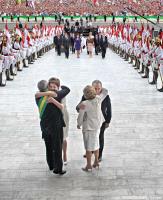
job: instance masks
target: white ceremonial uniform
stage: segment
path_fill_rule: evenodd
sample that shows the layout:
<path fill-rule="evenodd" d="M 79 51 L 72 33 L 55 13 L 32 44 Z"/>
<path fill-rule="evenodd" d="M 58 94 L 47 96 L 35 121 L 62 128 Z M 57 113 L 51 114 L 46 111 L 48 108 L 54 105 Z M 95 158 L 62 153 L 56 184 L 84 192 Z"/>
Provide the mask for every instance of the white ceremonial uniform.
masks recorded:
<path fill-rule="evenodd" d="M 163 79 L 163 48 L 161 53 L 160 60 L 160 67 L 159 65 L 161 75 L 162 77 L 162 81 Z"/>
<path fill-rule="evenodd" d="M 4 56 L 0 54 L 0 72 L 1 74 L 4 68 Z"/>
<path fill-rule="evenodd" d="M 4 56 L 4 67 L 5 69 L 9 69 L 11 64 L 15 64 L 16 62 L 16 60 L 12 52 L 11 53 L 11 48 L 9 44 L 7 44 L 6 48 L 4 45 L 2 48 L 2 53 Z"/>

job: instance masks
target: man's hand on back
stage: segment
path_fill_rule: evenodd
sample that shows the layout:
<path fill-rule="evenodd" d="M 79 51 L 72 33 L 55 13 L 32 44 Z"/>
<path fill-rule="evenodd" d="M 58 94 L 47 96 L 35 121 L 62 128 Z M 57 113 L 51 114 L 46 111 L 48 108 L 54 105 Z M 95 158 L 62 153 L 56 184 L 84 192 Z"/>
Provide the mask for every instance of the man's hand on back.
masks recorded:
<path fill-rule="evenodd" d="M 52 91 L 49 91 L 47 92 L 48 96 L 53 97 L 57 97 L 57 96 L 56 92 Z"/>

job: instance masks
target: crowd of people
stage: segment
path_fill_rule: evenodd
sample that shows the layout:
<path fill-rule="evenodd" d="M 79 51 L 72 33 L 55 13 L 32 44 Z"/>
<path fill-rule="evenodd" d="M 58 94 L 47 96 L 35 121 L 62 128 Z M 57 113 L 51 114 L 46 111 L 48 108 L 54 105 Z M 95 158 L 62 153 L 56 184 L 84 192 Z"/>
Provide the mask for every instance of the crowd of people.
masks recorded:
<path fill-rule="evenodd" d="M 80 54 L 82 53 L 84 49 L 88 50 L 86 51 L 90 58 L 92 58 L 94 53 L 94 48 L 95 50 L 95 55 L 99 55 L 97 54 L 101 53 L 103 59 L 105 58 L 106 52 L 108 45 L 108 41 L 107 36 L 103 33 L 98 33 L 94 36 L 92 32 L 89 32 L 89 33 L 88 37 L 85 37 L 81 34 L 77 32 L 78 33 L 69 33 L 65 32 L 64 34 L 57 34 L 54 38 L 54 42 L 56 51 L 58 56 L 62 55 L 61 54 L 61 52 L 65 53 L 65 57 L 68 59 L 70 54 L 70 50 L 74 55 L 76 52 L 77 58 L 80 58 Z"/>
<path fill-rule="evenodd" d="M 1 7 L 2 13 L 0 14 L 17 15 L 41 15 L 39 14 L 52 15 L 57 13 L 61 13 L 64 15 L 74 16 L 77 15 L 81 15 L 81 16 L 90 14 L 95 15 L 111 15 L 113 12 L 115 16 L 122 15 L 126 7 L 130 7 L 131 8 L 135 11 L 142 15 L 158 15 L 163 11 L 160 0 L 152 0 L 150 1 L 140 0 L 132 1 L 134 0 L 127 1 L 129 0 L 97 0 L 95 4 L 93 2 L 95 1 L 89 0 L 81 0 L 77 1 L 73 0 L 61 0 L 63 1 L 53 0 L 35 1 L 35 8 L 30 8 L 32 7 L 27 6 L 26 2 L 22 2 L 22 3 L 15 6 L 16 2 L 15 0 L 0 0 Z M 130 15 L 135 15 L 129 11 L 127 11 L 129 16 Z"/>
<path fill-rule="evenodd" d="M 156 87 L 158 91 L 163 92 L 163 32 L 161 28 L 157 33 L 157 37 L 154 36 L 154 29 L 151 29 L 148 24 L 145 28 L 143 24 L 139 30 L 136 26 L 124 25 L 120 24 L 118 25 L 112 26 L 109 28 L 108 35 L 109 46 L 113 51 L 117 53 L 123 58 L 131 64 L 133 65 L 133 66 L 141 76 L 143 78 L 148 78 L 149 85 L 150 84 L 156 84 Z"/>
<path fill-rule="evenodd" d="M 98 52 L 97 49 L 101 49 L 100 40 L 107 41 L 107 46 L 126 60 L 133 64 L 134 68 L 141 74 L 143 78 L 149 78 L 149 83 L 152 84 L 156 83 L 158 90 L 163 92 L 163 33 L 161 29 L 159 31 L 156 38 L 153 34 L 154 30 L 150 28 L 148 24 L 146 28 L 143 24 L 140 29 L 136 25 L 132 26 L 128 24 L 111 24 L 113 25 L 98 28 L 98 31 L 93 34 L 91 32 L 86 40 L 87 50 L 91 58 L 93 54 L 92 50 L 95 49 L 95 54 Z M 65 141 L 67 148 L 67 143 L 65 135 L 68 136 L 67 131 L 64 132 L 64 127 L 68 126 L 68 120 L 64 120 L 64 108 L 67 111 L 66 105 L 61 102 L 70 91 L 69 87 L 63 86 L 60 89 L 60 83 L 58 78 L 52 78 L 48 81 L 43 80 L 38 83 L 39 92 L 36 93 L 36 102 L 38 106 L 40 115 L 41 123 L 40 123 L 46 148 L 47 163 L 49 167 L 49 170 L 53 170 L 53 174 L 64 175 L 67 171 L 63 169 L 63 161 L 67 163 L 67 156 L 65 148 Z M 104 144 L 104 132 L 106 128 L 108 128 L 111 121 L 112 114 L 111 113 L 111 105 L 110 98 L 106 89 L 102 87 L 102 82 L 98 80 L 94 80 L 91 85 L 87 85 L 83 90 L 83 95 L 80 103 L 76 107 L 76 109 L 79 113 L 77 120 L 77 128 L 81 129 L 82 126 L 83 140 L 85 149 L 86 165 L 82 169 L 83 171 L 88 172 L 93 170 L 93 168 L 99 168 L 100 164 L 99 164 L 102 160 Z M 78 46 L 82 40 L 79 33 L 76 34 L 73 44 L 69 47 L 70 39 L 76 33 L 62 31 L 54 36 L 54 43 L 59 57 L 60 55 L 60 49 L 62 45 L 65 51 L 65 57 L 68 58 L 67 50 L 74 47 L 75 51 L 77 51 L 77 57 L 79 57 L 79 51 L 81 51 L 81 45 Z M 62 157 L 62 150 L 66 156 Z M 94 161 L 92 164 L 92 157 L 94 154 Z M 96 44 L 95 40 L 100 42 Z"/>
<path fill-rule="evenodd" d="M 4 31 L 1 35 L 0 54 L 0 85 L 6 85 L 6 80 L 13 80 L 18 71 L 24 70 L 22 68 L 27 66 L 49 49 L 54 47 L 58 56 L 64 53 L 67 60 L 72 54 L 76 54 L 77 58 L 80 58 L 81 54 L 87 53 L 90 58 L 91 58 L 100 54 L 103 60 L 105 57 L 108 46 L 114 46 L 119 49 L 118 52 L 124 52 L 120 54 L 125 54 L 125 59 L 131 58 L 137 68 L 141 67 L 140 71 L 144 73 L 143 77 L 148 77 L 150 78 L 149 82 L 157 82 L 159 76 L 157 76 L 155 70 L 150 70 L 149 71 L 149 66 L 157 65 L 157 69 L 161 65 L 163 41 L 163 33 L 161 28 L 158 33 L 157 42 L 155 42 L 156 37 L 154 36 L 155 32 L 154 28 L 152 28 L 147 24 L 146 28 L 144 24 L 140 27 L 135 25 L 115 23 L 108 26 L 101 26 L 95 28 L 80 26 L 78 21 L 76 21 L 75 25 L 70 26 L 68 19 L 63 27 L 63 25 L 53 26 L 44 26 L 41 22 L 40 26 L 36 24 L 30 31 L 25 24 L 24 28 L 17 25 L 11 34 L 6 27 Z M 151 73 L 154 71 L 153 79 L 151 77 Z M 85 34 L 85 30 L 89 31 L 86 36 Z M 163 86 L 158 86 L 161 90 Z M 162 69 L 160 72 L 162 78 Z M 157 43 L 159 44 L 157 49 Z"/>
<path fill-rule="evenodd" d="M 41 57 L 41 56 L 52 48 L 53 48 L 53 41 L 55 29 L 51 27 L 44 27 L 40 28 L 40 27 L 36 25 L 30 30 L 28 28 L 27 24 L 23 27 L 20 29 L 17 22 L 15 29 L 11 31 L 9 31 L 7 24 L 7 22 L 4 30 L 0 35 L 0 86 L 6 86 L 6 84 L 7 80 L 12 81 L 17 74 L 17 71 L 22 71 L 24 67 L 28 67 L 29 65 L 34 63 L 36 59 Z"/>
<path fill-rule="evenodd" d="M 146 27 L 143 23 L 140 28 L 135 24 L 131 25 L 127 24 L 114 23 L 110 25 L 98 27 L 89 32 L 88 36 L 83 35 L 85 27 L 81 27 L 77 21 L 74 26 L 70 26 L 68 20 L 64 26 L 60 25 L 56 26 L 34 25 L 30 30 L 26 24 L 20 28 L 17 23 L 12 33 L 8 29 L 7 24 L 1 36 L 0 51 L 0 82 L 1 86 L 5 86 L 5 77 L 12 81 L 17 72 L 22 70 L 41 56 L 50 49 L 55 48 L 57 55 L 65 54 L 65 58 L 68 59 L 71 51 L 72 54 L 76 53 L 77 58 L 80 58 L 80 54 L 87 53 L 90 59 L 99 54 L 105 58 L 107 48 L 111 49 L 126 60 L 133 64 L 134 68 L 140 73 L 143 78 L 148 78 L 149 84 L 156 84 L 158 90 L 163 92 L 163 32 L 161 28 L 155 37 L 155 30 L 148 25 Z M 38 106 L 40 115 L 40 122 L 42 133 L 42 137 L 45 142 L 47 163 L 50 169 L 56 174 L 64 175 L 66 172 L 63 168 L 63 162 L 67 165 L 67 142 L 69 123 L 69 117 L 66 105 L 65 97 L 69 94 L 70 90 L 67 86 L 60 86 L 60 79 L 52 77 L 49 81 L 43 80 L 38 83 L 38 88 L 39 92 L 36 93 L 36 102 Z M 94 80 L 91 85 L 87 86 L 83 89 L 83 96 L 80 103 L 77 105 L 76 109 L 79 113 L 77 121 L 77 129 L 82 127 L 84 146 L 86 151 L 85 155 L 87 162 L 86 166 L 81 169 L 85 172 L 92 171 L 93 168 L 99 168 L 99 162 L 102 161 L 104 142 L 104 130 L 109 127 L 111 119 L 111 107 L 110 98 L 107 90 L 102 87 L 102 82 L 98 80 Z M 95 157 L 93 165 L 91 162 L 92 154 Z M 87 50 L 83 53 L 83 49 Z"/>

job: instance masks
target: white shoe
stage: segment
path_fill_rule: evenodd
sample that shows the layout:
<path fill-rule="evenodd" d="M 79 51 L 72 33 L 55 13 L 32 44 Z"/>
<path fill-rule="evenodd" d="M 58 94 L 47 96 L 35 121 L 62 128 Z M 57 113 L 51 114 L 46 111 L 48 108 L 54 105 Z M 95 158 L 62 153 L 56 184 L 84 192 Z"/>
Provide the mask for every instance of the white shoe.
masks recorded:
<path fill-rule="evenodd" d="M 64 161 L 63 164 L 66 165 L 69 163 L 66 161 Z"/>

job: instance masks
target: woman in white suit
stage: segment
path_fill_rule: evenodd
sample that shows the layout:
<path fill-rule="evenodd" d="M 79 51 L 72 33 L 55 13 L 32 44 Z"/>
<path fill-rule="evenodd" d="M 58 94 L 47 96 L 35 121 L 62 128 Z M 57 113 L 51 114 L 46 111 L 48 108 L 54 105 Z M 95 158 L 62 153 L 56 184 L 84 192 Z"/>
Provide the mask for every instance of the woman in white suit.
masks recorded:
<path fill-rule="evenodd" d="M 99 132 L 101 124 L 101 115 L 102 117 L 101 108 L 101 102 L 100 97 L 96 95 L 96 91 L 95 91 L 94 87 L 90 86 L 86 86 L 83 91 L 84 95 L 84 96 L 86 100 L 82 102 L 85 108 L 81 110 L 80 108 L 79 113 L 77 121 L 77 127 L 79 130 L 82 125 L 82 129 L 83 135 L 84 145 L 86 152 L 87 163 L 86 167 L 82 168 L 83 171 L 91 171 L 92 169 L 91 156 L 92 158 L 92 152 L 94 152 L 95 159 L 94 162 L 93 166 L 94 168 L 99 167 L 98 157 L 99 155 Z"/>

